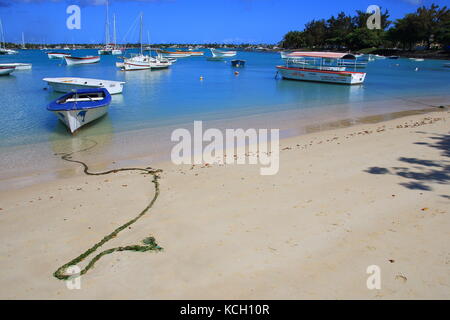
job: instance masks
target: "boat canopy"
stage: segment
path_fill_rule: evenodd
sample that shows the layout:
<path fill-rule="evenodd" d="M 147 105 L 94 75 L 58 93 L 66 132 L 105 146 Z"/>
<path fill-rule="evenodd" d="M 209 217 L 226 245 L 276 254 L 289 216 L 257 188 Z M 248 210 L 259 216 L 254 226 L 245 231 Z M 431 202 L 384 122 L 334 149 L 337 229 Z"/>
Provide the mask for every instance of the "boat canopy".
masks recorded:
<path fill-rule="evenodd" d="M 349 53 L 329 52 L 302 52 L 298 51 L 300 52 L 293 52 L 289 54 L 285 55 L 288 57 L 293 57 L 291 58 L 300 57 L 307 57 L 317 58 L 338 59 L 347 59 L 351 60 L 356 59 L 355 55 Z"/>

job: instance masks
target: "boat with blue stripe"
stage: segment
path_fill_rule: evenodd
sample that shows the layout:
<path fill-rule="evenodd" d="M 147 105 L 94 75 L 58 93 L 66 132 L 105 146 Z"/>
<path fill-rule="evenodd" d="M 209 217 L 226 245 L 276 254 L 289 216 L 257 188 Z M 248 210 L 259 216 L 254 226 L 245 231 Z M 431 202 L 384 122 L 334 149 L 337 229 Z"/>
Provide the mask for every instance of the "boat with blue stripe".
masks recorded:
<path fill-rule="evenodd" d="M 101 117 L 107 113 L 111 100 L 111 96 L 107 89 L 103 88 L 95 88 L 93 89 L 83 89 L 75 90 L 62 96 L 49 104 L 46 109 L 55 114 L 68 128 L 72 134 L 84 125 L 93 121 Z"/>

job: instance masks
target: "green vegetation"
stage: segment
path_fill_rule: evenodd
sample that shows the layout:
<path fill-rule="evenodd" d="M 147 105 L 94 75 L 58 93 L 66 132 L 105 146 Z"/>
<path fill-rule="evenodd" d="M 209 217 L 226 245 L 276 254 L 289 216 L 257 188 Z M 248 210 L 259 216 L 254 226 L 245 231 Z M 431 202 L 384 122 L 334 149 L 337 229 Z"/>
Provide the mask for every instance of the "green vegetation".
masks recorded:
<path fill-rule="evenodd" d="M 372 15 L 361 11 L 356 11 L 356 16 L 347 15 L 343 12 L 328 19 L 313 20 L 305 24 L 304 31 L 291 31 L 286 34 L 280 44 L 284 49 L 305 48 L 313 48 L 340 49 L 373 51 L 377 48 L 391 48 L 396 47 L 411 50 L 418 45 L 423 45 L 428 49 L 438 47 L 447 48 L 450 44 L 450 10 L 445 6 L 441 8 L 433 3 L 429 8 L 425 6 L 418 8 L 416 12 L 408 14 L 392 23 L 389 19 L 388 9 L 381 13 L 381 29 L 370 30 L 366 25 L 366 21 Z"/>

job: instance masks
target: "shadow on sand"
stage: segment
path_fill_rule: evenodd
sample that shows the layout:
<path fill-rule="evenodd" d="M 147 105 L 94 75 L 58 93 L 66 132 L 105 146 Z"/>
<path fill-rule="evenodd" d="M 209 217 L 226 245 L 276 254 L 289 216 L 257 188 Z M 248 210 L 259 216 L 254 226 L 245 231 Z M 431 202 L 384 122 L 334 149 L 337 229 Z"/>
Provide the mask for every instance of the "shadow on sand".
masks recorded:
<path fill-rule="evenodd" d="M 403 157 L 398 158 L 405 166 L 388 168 L 378 167 L 371 167 L 364 171 L 371 174 L 394 174 L 408 180 L 399 184 L 409 189 L 416 190 L 431 191 L 432 187 L 429 185 L 434 183 L 441 184 L 450 184 L 450 160 L 432 160 Z M 441 155 L 447 158 L 450 158 L 450 134 L 438 135 L 435 134 L 427 138 L 432 139 L 432 142 L 416 142 L 415 144 L 426 146 L 441 150 Z M 440 195 L 445 198 L 450 199 L 450 195 Z M 426 132 L 419 132 L 416 133 L 427 134 Z"/>

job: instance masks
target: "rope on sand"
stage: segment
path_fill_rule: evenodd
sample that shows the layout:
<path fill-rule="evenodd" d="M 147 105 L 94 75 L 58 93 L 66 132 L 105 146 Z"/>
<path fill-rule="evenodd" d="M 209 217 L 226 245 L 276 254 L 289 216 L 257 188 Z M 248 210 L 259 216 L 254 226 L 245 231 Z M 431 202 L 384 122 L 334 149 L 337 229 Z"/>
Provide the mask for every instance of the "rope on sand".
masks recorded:
<path fill-rule="evenodd" d="M 106 175 L 123 171 L 134 171 L 141 172 L 141 174 L 148 174 L 153 177 L 152 182 L 154 186 L 155 192 L 154 196 L 145 208 L 134 218 L 120 226 L 86 251 L 77 257 L 58 268 L 53 274 L 57 279 L 66 280 L 74 276 L 72 275 L 64 273 L 68 267 L 73 266 L 84 260 L 107 242 L 117 236 L 120 232 L 136 222 L 147 213 L 154 204 L 160 193 L 159 182 L 160 177 L 159 174 L 162 170 L 149 167 L 145 168 L 122 168 L 101 172 L 90 172 L 87 164 L 79 160 L 72 159 L 72 156 L 76 153 L 87 151 L 93 148 L 98 144 L 95 141 L 91 140 L 94 144 L 84 149 L 68 153 L 60 153 L 55 155 L 61 155 L 61 159 L 70 162 L 77 163 L 83 166 L 85 174 L 95 176 Z M 162 249 L 156 242 L 155 238 L 150 236 L 142 240 L 143 244 L 127 245 L 129 246 L 111 248 L 103 251 L 94 256 L 84 268 L 80 272 L 79 276 L 84 274 L 93 267 L 96 262 L 102 257 L 117 251 L 134 251 L 138 252 L 155 251 L 161 251 Z"/>

